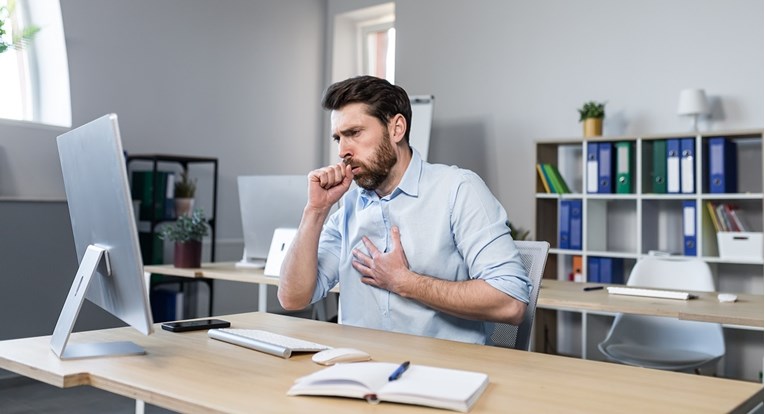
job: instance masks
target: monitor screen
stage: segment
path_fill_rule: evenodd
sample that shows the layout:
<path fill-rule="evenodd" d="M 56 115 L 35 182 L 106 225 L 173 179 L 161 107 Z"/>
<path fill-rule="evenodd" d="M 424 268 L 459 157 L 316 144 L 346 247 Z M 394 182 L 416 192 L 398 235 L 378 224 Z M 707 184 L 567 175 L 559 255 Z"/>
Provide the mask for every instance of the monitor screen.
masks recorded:
<path fill-rule="evenodd" d="M 429 153 L 429 148 L 433 113 L 434 99 L 433 95 L 424 95 L 420 96 L 410 96 L 410 100 L 412 112 L 409 141 L 410 145 L 418 151 L 422 159 L 427 161 Z"/>
<path fill-rule="evenodd" d="M 109 114 L 59 136 L 57 142 L 75 245 L 80 265 L 53 335 L 51 346 L 60 357 L 81 357 L 123 353 L 118 348 L 129 349 L 129 342 L 110 348 L 110 344 L 89 344 L 84 348 L 67 342 L 84 297 L 146 335 L 153 331 L 149 304 L 126 170 L 126 164 L 120 138 L 116 114 Z"/>
<path fill-rule="evenodd" d="M 249 263 L 256 267 L 264 266 L 275 229 L 280 227 L 291 228 L 297 228 L 300 223 L 303 211 L 307 203 L 307 175 L 260 175 L 256 176 L 238 176 L 239 195 L 245 248 L 242 261 L 242 265 Z"/>

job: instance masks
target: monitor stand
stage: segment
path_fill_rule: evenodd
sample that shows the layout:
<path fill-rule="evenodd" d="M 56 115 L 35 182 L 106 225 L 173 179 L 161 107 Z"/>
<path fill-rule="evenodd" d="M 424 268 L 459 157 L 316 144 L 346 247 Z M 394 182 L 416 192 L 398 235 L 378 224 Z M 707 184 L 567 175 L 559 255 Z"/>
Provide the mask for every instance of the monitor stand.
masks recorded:
<path fill-rule="evenodd" d="M 235 268 L 264 269 L 266 264 L 266 259 L 257 259 L 249 257 L 248 256 L 246 249 L 243 252 L 243 256 L 241 260 L 235 264 Z"/>
<path fill-rule="evenodd" d="M 61 359 L 70 359 L 107 356 L 140 355 L 145 354 L 145 350 L 132 342 L 127 341 L 123 342 L 95 343 L 67 344 L 91 281 L 100 268 L 103 275 L 111 276 L 111 271 L 107 249 L 94 245 L 89 245 L 83 257 L 59 317 L 51 339 L 51 349 Z"/>

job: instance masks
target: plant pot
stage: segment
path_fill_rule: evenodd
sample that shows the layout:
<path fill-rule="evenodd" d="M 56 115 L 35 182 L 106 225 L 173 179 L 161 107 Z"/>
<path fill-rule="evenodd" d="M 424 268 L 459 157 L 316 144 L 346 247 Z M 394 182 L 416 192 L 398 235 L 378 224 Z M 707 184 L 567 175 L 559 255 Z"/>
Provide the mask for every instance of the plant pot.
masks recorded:
<path fill-rule="evenodd" d="M 602 136 L 603 124 L 603 118 L 588 118 L 584 120 L 584 137 L 586 138 L 591 137 Z"/>
<path fill-rule="evenodd" d="M 174 252 L 174 267 L 179 268 L 197 268 L 201 267 L 202 247 L 202 242 L 193 240 L 183 243 L 175 243 Z"/>
<path fill-rule="evenodd" d="M 194 198 L 175 198 L 175 212 L 177 217 L 184 215 L 190 216 L 194 206 Z"/>

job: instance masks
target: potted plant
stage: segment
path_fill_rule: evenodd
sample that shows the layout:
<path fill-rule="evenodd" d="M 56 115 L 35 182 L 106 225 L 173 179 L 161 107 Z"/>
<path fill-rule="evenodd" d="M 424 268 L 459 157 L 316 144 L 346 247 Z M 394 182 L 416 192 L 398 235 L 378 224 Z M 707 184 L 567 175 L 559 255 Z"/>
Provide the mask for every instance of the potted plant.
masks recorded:
<path fill-rule="evenodd" d="M 510 229 L 511 235 L 511 236 L 514 240 L 519 241 L 526 240 L 530 232 L 530 231 L 522 228 L 513 226 L 508 220 L 506 224 Z"/>
<path fill-rule="evenodd" d="M 181 174 L 181 179 L 175 183 L 174 189 L 174 193 L 176 214 L 178 217 L 190 214 L 193 209 L 195 192 L 196 190 L 196 180 L 190 177 L 187 170 L 184 170 Z"/>
<path fill-rule="evenodd" d="M 584 104 L 582 108 L 578 109 L 580 116 L 580 122 L 584 122 L 584 138 L 602 135 L 603 119 L 605 116 L 605 109 L 604 109 L 606 102 L 599 103 L 594 101 L 589 101 Z"/>
<path fill-rule="evenodd" d="M 174 266 L 180 268 L 197 268 L 201 266 L 202 246 L 202 240 L 208 233 L 207 221 L 203 209 L 194 209 L 191 214 L 179 216 L 175 222 L 160 229 L 160 239 L 174 242 Z"/>

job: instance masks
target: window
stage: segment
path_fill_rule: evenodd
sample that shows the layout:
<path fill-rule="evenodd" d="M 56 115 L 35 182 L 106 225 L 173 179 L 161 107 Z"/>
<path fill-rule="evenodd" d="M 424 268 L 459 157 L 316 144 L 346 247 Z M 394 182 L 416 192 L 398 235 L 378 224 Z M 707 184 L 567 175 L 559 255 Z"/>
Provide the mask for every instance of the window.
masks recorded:
<path fill-rule="evenodd" d="M 71 126 L 71 109 L 68 67 L 60 5 L 58 0 L 0 0 L 0 7 L 11 8 L 13 12 L 4 26 L 6 33 L 2 38 L 10 44 L 13 35 L 20 33 L 21 29 L 32 24 L 41 28 L 32 41 L 21 50 L 10 48 L 0 55 L 0 118 L 28 121 L 68 127 Z"/>
<path fill-rule="evenodd" d="M 29 76 L 29 61 L 27 51 L 9 47 L 0 56 L 0 90 L 4 91 L 0 97 L 0 117 L 12 119 L 32 119 L 32 94 Z M 0 18 L 6 19 L 3 28 L 5 32 L 2 38 L 3 43 L 8 44 L 13 43 L 13 38 L 19 35 L 21 28 L 28 25 L 28 20 L 23 12 L 23 8 L 18 2 L 11 15 L 8 0 L 0 0 Z"/>
<path fill-rule="evenodd" d="M 362 47 L 363 65 L 363 73 L 387 79 L 390 83 L 395 83 L 395 29 L 393 20 L 385 23 L 360 26 Z"/>
<path fill-rule="evenodd" d="M 369 7 L 357 9 L 349 2 L 343 5 L 350 9 L 335 15 L 332 30 L 331 65 L 330 82 L 334 83 L 355 76 L 365 74 L 387 79 L 390 83 L 394 83 L 395 71 L 395 3 L 391 2 Z M 334 163 L 337 158 L 337 147 L 328 138 L 321 141 L 325 145 L 326 163 Z"/>
<path fill-rule="evenodd" d="M 336 82 L 351 77 L 364 74 L 385 78 L 393 84 L 395 73 L 395 4 L 391 2 L 360 9 L 354 9 L 335 16 L 333 31 L 331 81 Z"/>

